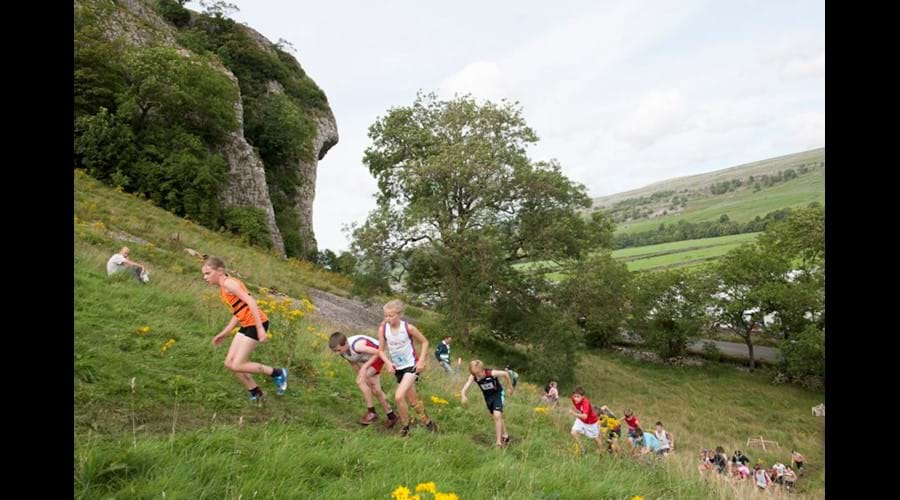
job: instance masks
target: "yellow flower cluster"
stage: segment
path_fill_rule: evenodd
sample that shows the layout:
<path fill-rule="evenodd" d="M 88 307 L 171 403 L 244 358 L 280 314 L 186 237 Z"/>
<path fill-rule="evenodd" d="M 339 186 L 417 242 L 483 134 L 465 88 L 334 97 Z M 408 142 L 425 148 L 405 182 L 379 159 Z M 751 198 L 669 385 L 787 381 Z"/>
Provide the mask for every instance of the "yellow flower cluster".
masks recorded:
<path fill-rule="evenodd" d="M 435 482 L 428 482 L 426 483 L 419 483 L 415 488 L 416 495 L 412 495 L 410 489 L 404 486 L 400 485 L 391 493 L 392 500 L 422 500 L 418 493 L 431 493 L 434 500 L 459 500 L 459 496 L 454 493 L 448 492 L 438 492 Z"/>
<path fill-rule="evenodd" d="M 151 330 L 150 326 L 144 325 L 146 326 L 142 326 L 137 329 L 138 334 L 143 336 L 144 335 L 148 334 Z"/>
<path fill-rule="evenodd" d="M 600 417 L 600 427 L 606 429 L 611 430 L 615 430 L 619 428 L 620 424 L 618 420 L 614 418 L 605 415 Z"/>
<path fill-rule="evenodd" d="M 445 399 L 443 399 L 437 396 L 432 395 L 431 398 L 432 403 L 436 404 L 445 405 L 446 405 L 450 403 Z M 429 483 L 432 484 L 434 483 Z"/>
<path fill-rule="evenodd" d="M 436 491 L 436 484 L 433 482 L 429 482 L 427 483 L 421 483 L 416 486 L 415 491 L 416 493 L 423 492 L 428 492 L 434 494 Z"/>
<path fill-rule="evenodd" d="M 101 221 L 95 221 L 92 225 L 92 227 L 96 229 L 101 231 L 106 229 L 106 228 L 105 224 Z"/>
<path fill-rule="evenodd" d="M 161 352 L 164 353 L 169 349 L 174 346 L 176 342 L 175 340 L 170 338 L 161 348 Z"/>
<path fill-rule="evenodd" d="M 548 414 L 549 412 L 549 408 L 545 406 L 539 406 L 534 408 L 534 412 L 540 414 Z"/>
<path fill-rule="evenodd" d="M 410 500 L 410 490 L 404 486 L 400 485 L 394 490 L 391 495 L 392 500 Z"/>
<path fill-rule="evenodd" d="M 256 301 L 261 311 L 268 315 L 282 315 L 290 322 L 304 317 L 307 313 L 315 310 L 315 307 L 305 298 L 300 300 L 297 307 L 294 306 L 294 300 L 288 297 L 280 298 L 270 295 L 270 289 L 266 288 L 259 289 L 267 298 Z M 310 326 L 307 331 L 312 331 Z"/>

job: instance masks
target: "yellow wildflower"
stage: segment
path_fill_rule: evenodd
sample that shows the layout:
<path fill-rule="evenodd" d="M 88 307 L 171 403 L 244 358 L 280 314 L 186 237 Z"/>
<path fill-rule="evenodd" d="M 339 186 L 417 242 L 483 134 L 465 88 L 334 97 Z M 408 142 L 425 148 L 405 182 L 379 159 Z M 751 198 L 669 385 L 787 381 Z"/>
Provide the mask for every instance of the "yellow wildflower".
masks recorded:
<path fill-rule="evenodd" d="M 432 403 L 437 404 L 445 405 L 448 404 L 448 401 L 439 397 L 432 395 L 431 398 Z M 432 484 L 434 483 L 429 483 Z"/>
<path fill-rule="evenodd" d="M 404 486 L 399 486 L 392 492 L 391 496 L 392 500 L 409 500 L 410 494 L 410 490 Z"/>
<path fill-rule="evenodd" d="M 426 483 L 421 483 L 416 486 L 415 492 L 424 492 L 422 491 L 428 492 L 434 494 L 436 493 L 436 484 L 433 482 L 428 482 Z"/>

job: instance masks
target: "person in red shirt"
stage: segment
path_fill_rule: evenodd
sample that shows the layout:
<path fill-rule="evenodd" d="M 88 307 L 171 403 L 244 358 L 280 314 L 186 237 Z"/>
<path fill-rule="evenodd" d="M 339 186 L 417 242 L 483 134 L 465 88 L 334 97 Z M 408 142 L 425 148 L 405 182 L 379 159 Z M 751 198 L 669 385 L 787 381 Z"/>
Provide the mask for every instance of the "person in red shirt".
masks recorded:
<path fill-rule="evenodd" d="M 573 437 L 580 448 L 580 441 L 579 434 L 583 434 L 597 443 L 599 452 L 603 450 L 603 444 L 599 434 L 598 418 L 589 400 L 585 396 L 585 390 L 581 387 L 577 387 L 573 392 L 571 398 L 575 409 L 569 409 L 570 414 L 576 417 L 571 432 Z"/>
<path fill-rule="evenodd" d="M 642 435 L 636 434 L 636 430 L 640 427 L 640 423 L 637 417 L 633 413 L 632 408 L 626 408 L 624 411 L 624 420 L 628 427 L 627 437 L 630 444 L 631 455 L 634 455 L 635 449 L 635 440 L 642 438 Z"/>

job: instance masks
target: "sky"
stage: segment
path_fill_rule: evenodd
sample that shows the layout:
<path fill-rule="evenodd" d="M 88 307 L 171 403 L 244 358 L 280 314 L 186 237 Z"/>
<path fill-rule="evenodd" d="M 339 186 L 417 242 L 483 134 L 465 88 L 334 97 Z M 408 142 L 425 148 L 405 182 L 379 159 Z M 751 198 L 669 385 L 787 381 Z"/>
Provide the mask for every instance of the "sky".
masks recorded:
<path fill-rule="evenodd" d="M 700 173 L 825 146 L 825 1 L 791 0 L 563 1 L 360 1 L 299 2 L 291 0 L 231 0 L 240 10 L 230 17 L 257 30 L 273 42 L 283 39 L 291 43 L 304 70 L 324 90 L 337 122 L 340 142 L 319 162 L 313 216 L 319 248 L 339 251 L 349 248 L 349 235 L 342 229 L 354 221 L 360 225 L 375 206 L 376 183 L 361 160 L 369 144 L 368 127 L 394 107 L 412 105 L 418 91 L 435 92 L 445 100 L 466 92 L 478 99 L 519 101 L 526 121 L 540 139 L 527 153 L 534 161 L 558 159 L 567 178 L 585 185 L 591 198 L 613 194 L 671 178 Z M 201 11 L 199 1 L 186 6 Z"/>

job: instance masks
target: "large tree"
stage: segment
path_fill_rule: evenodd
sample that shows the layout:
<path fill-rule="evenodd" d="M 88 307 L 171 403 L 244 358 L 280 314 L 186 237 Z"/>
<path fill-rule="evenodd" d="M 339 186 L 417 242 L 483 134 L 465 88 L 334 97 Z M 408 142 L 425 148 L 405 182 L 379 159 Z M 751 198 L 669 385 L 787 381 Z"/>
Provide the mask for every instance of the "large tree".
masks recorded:
<path fill-rule="evenodd" d="M 613 258 L 610 252 L 602 252 L 577 263 L 565 272 L 566 279 L 555 288 L 554 302 L 579 324 L 584 333 L 586 344 L 593 347 L 608 347 L 618 336 L 629 312 L 629 300 L 632 277 L 625 264 Z"/>
<path fill-rule="evenodd" d="M 704 309 L 707 284 L 707 276 L 687 270 L 669 270 L 657 272 L 643 272 L 636 278 L 633 290 L 633 313 L 631 321 L 635 331 L 640 334 L 645 342 L 664 358 L 684 355 L 690 341 L 697 339 L 708 322 Z"/>
<path fill-rule="evenodd" d="M 731 330 L 745 341 L 749 352 L 749 361 L 751 372 L 755 367 L 753 336 L 757 335 L 755 325 L 763 321 L 766 316 L 777 311 L 777 303 L 787 281 L 791 267 L 789 259 L 781 254 L 768 251 L 756 243 L 743 245 L 727 253 L 718 263 L 715 269 L 710 311 L 714 326 Z"/>
<path fill-rule="evenodd" d="M 591 204 L 584 187 L 565 178 L 557 161 L 535 162 L 528 158 L 525 149 L 539 139 L 526 124 L 518 103 L 479 102 L 469 96 L 440 101 L 434 94 L 419 94 L 411 106 L 393 108 L 370 127 L 371 146 L 365 151 L 364 162 L 378 182 L 377 208 L 363 226 L 354 230 L 354 248 L 366 269 L 404 282 L 411 291 L 431 291 L 441 298 L 453 328 L 465 341 L 474 322 L 491 307 L 513 262 L 528 258 L 560 262 L 583 258 L 587 252 L 610 239 L 610 227 L 602 216 L 585 219 L 580 212 Z"/>

